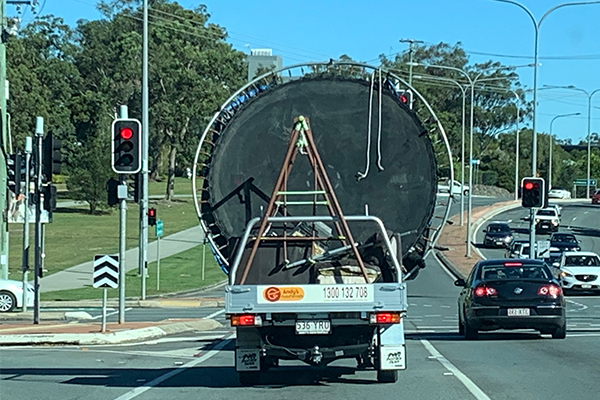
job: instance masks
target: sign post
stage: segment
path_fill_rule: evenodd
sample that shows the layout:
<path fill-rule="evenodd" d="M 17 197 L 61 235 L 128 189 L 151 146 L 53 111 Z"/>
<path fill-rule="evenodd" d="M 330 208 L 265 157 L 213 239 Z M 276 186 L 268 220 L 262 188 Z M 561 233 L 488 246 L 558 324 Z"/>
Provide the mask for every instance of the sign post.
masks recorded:
<path fill-rule="evenodd" d="M 101 332 L 106 333 L 106 318 L 107 288 L 117 288 L 119 285 L 119 272 L 120 268 L 118 256 L 108 255 L 95 255 L 93 265 L 94 269 L 93 276 L 93 288 L 103 288 L 103 296 L 102 315 Z"/>
<path fill-rule="evenodd" d="M 159 291 L 160 287 L 160 240 L 163 235 L 164 231 L 163 230 L 163 221 L 161 220 L 157 220 L 156 223 L 155 228 L 155 232 L 157 239 L 157 291 Z"/>
<path fill-rule="evenodd" d="M 540 240 L 538 241 L 537 242 L 537 254 L 536 258 L 541 259 L 539 258 L 543 258 L 545 259 L 550 258 L 550 245 L 551 245 L 550 241 L 546 240 Z"/>

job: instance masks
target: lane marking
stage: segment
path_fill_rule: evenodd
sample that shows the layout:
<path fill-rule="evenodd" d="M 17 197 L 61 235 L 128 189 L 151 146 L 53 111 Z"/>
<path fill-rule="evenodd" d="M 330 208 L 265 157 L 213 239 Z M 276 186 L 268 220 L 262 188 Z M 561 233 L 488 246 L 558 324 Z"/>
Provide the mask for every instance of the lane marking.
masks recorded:
<path fill-rule="evenodd" d="M 108 317 L 113 315 L 118 314 L 119 311 L 118 310 L 110 313 L 105 314 L 107 315 L 105 316 Z M 93 320 L 95 320 L 101 318 L 102 318 L 102 314 L 99 315 L 91 318 Z M 126 308 L 124 311 L 126 312 L 131 310 L 134 308 Z"/>
<path fill-rule="evenodd" d="M 419 339 L 424 346 L 430 353 L 433 356 L 449 371 L 454 374 L 459 381 L 473 394 L 476 399 L 481 400 L 490 400 L 490 398 L 472 381 L 440 353 L 428 340 L 424 339 Z"/>
<path fill-rule="evenodd" d="M 441 261 L 438 256 L 435 252 L 432 252 L 434 258 L 438 263 L 441 267 L 444 272 L 451 278 L 452 282 L 454 282 L 457 278 Z"/>
<path fill-rule="evenodd" d="M 578 309 L 579 310 L 571 310 L 571 312 L 577 312 L 585 310 L 589 307 L 588 306 L 581 303 L 576 302 L 570 299 L 566 299 L 566 301 L 571 303 L 582 308 Z"/>
<path fill-rule="evenodd" d="M 165 381 L 181 373 L 190 368 L 200 364 L 218 354 L 220 350 L 227 346 L 232 340 L 233 334 L 225 339 L 204 355 L 197 359 L 180 366 L 173 370 L 156 378 L 151 381 L 124 394 L 114 399 L 117 400 L 130 400 L 137 397 L 142 394 Z"/>
<path fill-rule="evenodd" d="M 422 306 L 424 307 L 428 307 L 429 308 L 434 306 L 426 304 Z"/>
<path fill-rule="evenodd" d="M 423 317 L 428 318 L 440 318 L 443 316 L 439 315 L 426 315 Z"/>
<path fill-rule="evenodd" d="M 214 317 L 224 313 L 225 311 L 223 308 L 222 310 L 215 312 L 205 317 L 202 318 L 206 319 L 209 319 L 214 318 Z"/>

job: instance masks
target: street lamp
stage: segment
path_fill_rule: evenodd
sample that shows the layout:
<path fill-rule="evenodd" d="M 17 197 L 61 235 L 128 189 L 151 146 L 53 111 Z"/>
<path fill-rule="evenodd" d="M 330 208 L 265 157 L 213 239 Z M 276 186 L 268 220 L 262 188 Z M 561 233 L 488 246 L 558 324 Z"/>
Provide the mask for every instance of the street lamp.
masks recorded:
<path fill-rule="evenodd" d="M 475 84 L 486 71 L 493 70 L 497 71 L 522 67 L 533 66 L 530 64 L 514 66 L 496 67 L 485 69 L 477 74 L 473 80 L 467 72 L 459 68 L 450 66 L 425 64 L 423 63 L 409 63 L 412 65 L 419 65 L 419 66 L 443 69 L 455 71 L 460 73 L 467 78 L 471 87 L 470 122 L 469 164 L 469 188 L 468 199 L 467 222 L 466 245 L 466 257 L 471 257 L 471 245 L 470 241 L 471 233 L 471 220 L 472 202 L 473 180 L 473 168 L 472 164 L 473 160 L 473 136 L 474 118 L 473 114 L 474 108 L 474 96 Z"/>
<path fill-rule="evenodd" d="M 559 118 L 574 116 L 581 115 L 581 114 L 582 113 L 578 112 L 577 113 L 573 113 L 558 115 L 554 117 L 553 118 L 550 123 L 549 138 L 549 142 L 550 146 L 549 151 L 549 159 L 548 180 L 548 189 L 551 189 L 552 185 L 552 162 L 553 146 L 553 142 L 552 129 L 554 121 Z"/>
<path fill-rule="evenodd" d="M 600 88 L 590 92 L 584 89 L 579 88 L 572 85 L 564 86 L 545 85 L 543 86 L 549 89 L 565 89 L 576 90 L 585 93 L 588 98 L 587 130 L 587 175 L 586 194 L 586 198 L 590 199 L 589 198 L 590 194 L 591 164 L 591 112 L 592 98 L 594 94 L 600 91 Z"/>
<path fill-rule="evenodd" d="M 537 89 L 538 61 L 539 39 L 539 30 L 543 21 L 549 14 L 558 9 L 569 6 L 582 5 L 599 4 L 600 0 L 592 1 L 582 1 L 559 4 L 551 8 L 537 21 L 529 9 L 522 4 L 514 0 L 492 0 L 511 4 L 518 6 L 528 14 L 532 21 L 535 29 L 534 44 L 534 68 L 533 91 L 533 113 L 532 128 L 533 132 L 532 155 L 532 176 L 536 176 L 537 168 L 537 135 L 536 131 Z M 588 197 L 589 195 L 589 185 L 588 187 Z M 588 179 L 588 186 L 589 184 L 589 177 Z"/>
<path fill-rule="evenodd" d="M 434 81 L 449 82 L 456 84 L 462 92 L 462 128 L 461 151 L 461 197 L 460 206 L 461 204 L 460 213 L 460 226 L 464 226 L 464 197 L 465 175 L 465 166 L 464 162 L 465 154 L 465 117 L 466 95 L 466 87 L 459 82 L 453 79 L 449 78 L 430 76 L 426 77 L 419 75 L 414 75 L 413 78 L 418 79 L 430 79 Z M 452 188 L 454 184 L 450 183 L 450 196 L 452 196 Z M 469 191 L 472 189 L 469 187 Z"/>

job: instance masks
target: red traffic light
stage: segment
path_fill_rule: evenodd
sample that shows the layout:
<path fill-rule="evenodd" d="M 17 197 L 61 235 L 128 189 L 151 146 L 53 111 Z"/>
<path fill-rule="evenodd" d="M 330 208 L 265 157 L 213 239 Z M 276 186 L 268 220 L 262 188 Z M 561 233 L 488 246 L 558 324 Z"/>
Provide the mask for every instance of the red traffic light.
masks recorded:
<path fill-rule="evenodd" d="M 407 104 L 409 101 L 408 96 L 404 94 L 400 95 L 400 100 L 403 104 Z"/>
<path fill-rule="evenodd" d="M 133 135 L 133 131 L 132 129 L 128 127 L 125 127 L 120 130 L 120 134 L 121 138 L 127 140 L 131 139 Z"/>
<path fill-rule="evenodd" d="M 528 190 L 529 190 L 533 189 L 534 185 L 532 182 L 526 182 L 524 186 L 525 189 Z"/>
<path fill-rule="evenodd" d="M 156 209 L 154 208 L 149 208 L 148 211 L 148 216 L 151 217 L 156 217 Z"/>

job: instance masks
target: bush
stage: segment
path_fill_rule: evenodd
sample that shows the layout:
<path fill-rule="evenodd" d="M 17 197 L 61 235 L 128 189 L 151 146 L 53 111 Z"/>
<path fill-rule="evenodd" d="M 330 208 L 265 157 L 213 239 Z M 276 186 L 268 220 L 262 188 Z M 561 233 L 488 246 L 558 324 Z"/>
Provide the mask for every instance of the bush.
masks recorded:
<path fill-rule="evenodd" d="M 498 173 L 494 171 L 483 171 L 482 174 L 482 184 L 484 185 L 493 186 L 497 185 L 498 179 Z"/>

